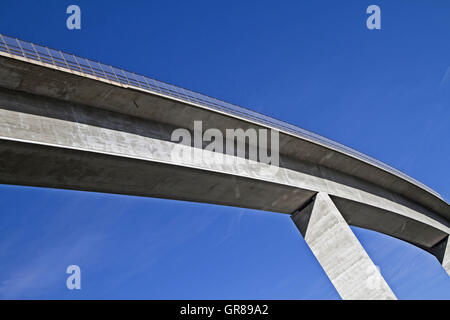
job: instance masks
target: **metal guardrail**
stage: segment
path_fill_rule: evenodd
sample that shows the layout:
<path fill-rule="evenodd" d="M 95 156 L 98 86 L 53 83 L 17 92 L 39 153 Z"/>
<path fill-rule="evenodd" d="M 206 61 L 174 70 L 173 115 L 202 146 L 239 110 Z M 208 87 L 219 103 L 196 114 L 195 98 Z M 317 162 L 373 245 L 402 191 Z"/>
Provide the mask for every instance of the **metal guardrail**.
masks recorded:
<path fill-rule="evenodd" d="M 234 105 L 196 92 L 171 85 L 160 81 L 87 59 L 63 52 L 0 34 L 0 50 L 10 55 L 32 60 L 76 72 L 129 86 L 172 97 L 188 102 L 197 104 L 250 120 L 294 135 L 338 151 L 378 167 L 403 179 L 425 190 L 442 199 L 438 193 L 425 185 L 402 172 L 382 162 L 344 145 L 288 123 L 270 117 L 239 106 Z"/>

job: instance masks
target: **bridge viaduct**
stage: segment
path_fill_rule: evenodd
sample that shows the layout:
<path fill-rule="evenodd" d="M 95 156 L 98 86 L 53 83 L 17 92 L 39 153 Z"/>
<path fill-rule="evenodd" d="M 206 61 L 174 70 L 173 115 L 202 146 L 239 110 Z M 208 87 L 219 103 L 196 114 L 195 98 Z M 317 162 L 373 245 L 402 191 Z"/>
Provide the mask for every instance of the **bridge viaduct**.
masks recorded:
<path fill-rule="evenodd" d="M 193 201 L 254 209 L 289 214 L 320 264 L 343 299 L 397 299 L 351 230 L 349 225 L 370 229 L 407 241 L 433 254 L 450 275 L 450 206 L 439 194 L 419 182 L 388 166 L 359 152 L 292 125 L 191 91 L 55 50 L 0 35 L 0 183 L 113 193 Z M 229 128 L 256 129 L 266 128 L 279 131 L 279 168 L 242 158 L 239 166 L 232 166 L 216 161 L 199 162 L 194 159 L 178 159 L 173 157 L 174 147 L 192 151 L 196 146 L 181 145 L 170 140 L 175 129 L 184 128 L 192 132 L 194 121 L 202 121 L 204 130 L 214 128 L 224 132 Z M 215 153 L 198 147 L 203 159 L 212 159 Z M 237 154 L 222 154 L 226 158 L 237 160 Z"/>

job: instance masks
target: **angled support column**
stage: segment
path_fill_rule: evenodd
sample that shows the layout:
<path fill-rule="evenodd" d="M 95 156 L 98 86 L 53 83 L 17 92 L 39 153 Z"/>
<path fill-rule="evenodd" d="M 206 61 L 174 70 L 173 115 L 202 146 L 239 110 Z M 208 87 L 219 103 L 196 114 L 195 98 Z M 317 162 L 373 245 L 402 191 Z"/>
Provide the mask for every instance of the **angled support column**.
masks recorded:
<path fill-rule="evenodd" d="M 446 271 L 449 276 L 450 276 L 450 236 L 447 236 L 446 238 L 441 241 L 429 250 L 433 255 L 435 255 Z"/>
<path fill-rule="evenodd" d="M 396 297 L 342 216 L 330 198 L 326 193 L 318 193 L 310 204 L 290 216 L 302 234 L 306 242 L 321 265 L 334 286 L 343 299 L 361 299 L 365 300 L 380 299 L 396 299 Z"/>

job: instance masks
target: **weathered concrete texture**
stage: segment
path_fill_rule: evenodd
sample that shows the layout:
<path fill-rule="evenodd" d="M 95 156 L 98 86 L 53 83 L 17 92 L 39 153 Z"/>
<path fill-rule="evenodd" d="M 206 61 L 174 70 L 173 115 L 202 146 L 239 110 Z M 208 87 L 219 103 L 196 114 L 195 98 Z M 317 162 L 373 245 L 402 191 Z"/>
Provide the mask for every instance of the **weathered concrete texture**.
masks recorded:
<path fill-rule="evenodd" d="M 136 87 L 130 87 L 111 82 L 92 79 L 72 71 L 62 71 L 36 61 L 29 61 L 17 57 L 13 58 L 0 56 L 0 87 L 6 88 L 85 105 L 156 122 L 163 123 L 179 128 L 187 128 L 192 130 L 194 120 L 202 120 L 205 130 L 209 128 L 216 128 L 222 131 L 226 128 L 254 128 L 267 127 L 235 115 L 201 106 L 194 103 L 161 96 L 157 94 L 151 94 Z M 337 170 L 348 176 L 355 177 L 396 194 L 389 195 L 389 199 L 397 202 L 399 198 L 405 198 L 426 208 L 450 220 L 450 206 L 442 199 L 401 178 L 364 161 L 359 160 L 336 150 L 331 149 L 313 141 L 286 133 L 280 130 L 280 154 L 291 158 L 296 162 L 306 162 L 330 168 L 335 179 Z"/>
<path fill-rule="evenodd" d="M 176 150 L 184 150 L 186 154 L 191 153 L 195 148 L 171 142 L 170 136 L 175 127 L 168 124 L 68 102 L 0 88 L 0 183 L 30 185 L 159 197 L 222 204 L 292 214 L 317 192 L 325 192 L 331 196 L 347 221 L 351 224 L 379 231 L 426 248 L 433 247 L 450 233 L 449 223 L 441 216 L 417 206 L 403 202 L 401 197 L 367 182 L 314 164 L 288 159 L 282 154 L 280 159 L 282 167 L 274 171 L 266 165 L 223 154 L 223 161 L 215 161 L 215 153 L 201 149 L 201 156 L 190 159 L 178 158 Z"/>
<path fill-rule="evenodd" d="M 302 234 L 308 245 L 342 298 L 347 300 L 352 299 L 377 300 L 382 299 L 396 299 L 396 297 L 342 216 L 328 195 L 320 191 L 307 206 L 292 216 L 294 222 Z"/>
<path fill-rule="evenodd" d="M 0 182 L 6 184 L 13 184 L 121 194 L 200 202 L 279 212 L 290 213 L 307 201 L 315 193 L 288 186 L 275 185 L 271 183 L 243 178 L 215 172 L 177 166 L 135 158 L 114 156 L 106 153 L 88 152 L 65 148 L 45 146 L 37 144 L 9 141 L 0 139 Z"/>

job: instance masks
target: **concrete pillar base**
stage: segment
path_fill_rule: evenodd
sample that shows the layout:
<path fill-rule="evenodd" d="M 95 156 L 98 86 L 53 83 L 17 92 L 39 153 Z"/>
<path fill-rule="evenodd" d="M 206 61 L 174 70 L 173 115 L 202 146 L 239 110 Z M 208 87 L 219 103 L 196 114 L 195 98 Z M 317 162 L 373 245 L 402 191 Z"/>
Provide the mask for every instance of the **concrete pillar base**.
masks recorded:
<path fill-rule="evenodd" d="M 341 297 L 345 300 L 351 300 L 355 299 L 364 300 L 397 299 L 395 295 L 350 228 L 330 198 L 326 193 L 318 193 L 313 200 L 304 208 L 294 213 L 291 217 L 310 248 Z"/>

